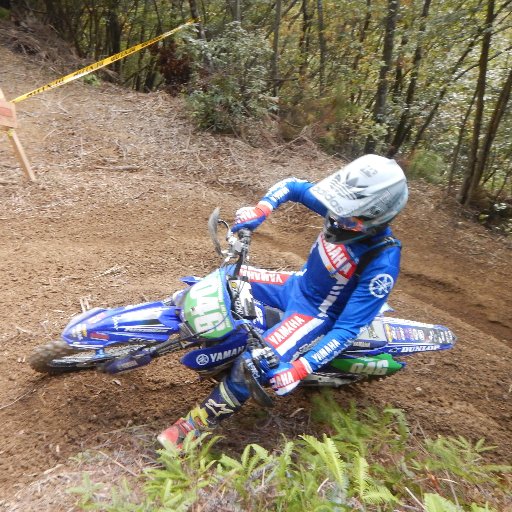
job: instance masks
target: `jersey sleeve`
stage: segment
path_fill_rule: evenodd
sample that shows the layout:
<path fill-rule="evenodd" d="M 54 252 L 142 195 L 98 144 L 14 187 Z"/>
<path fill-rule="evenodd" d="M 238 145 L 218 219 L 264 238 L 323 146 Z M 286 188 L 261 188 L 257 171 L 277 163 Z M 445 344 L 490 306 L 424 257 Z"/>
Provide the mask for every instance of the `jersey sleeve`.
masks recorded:
<path fill-rule="evenodd" d="M 386 301 L 398 277 L 400 261 L 400 247 L 392 247 L 379 254 L 366 268 L 360 277 L 358 282 L 345 307 L 330 331 L 302 356 L 308 360 L 313 372 L 328 363 L 344 350 L 349 347 L 352 341 L 358 336 L 360 329 L 370 323 L 377 315 Z"/>
<path fill-rule="evenodd" d="M 314 183 L 292 177 L 283 180 L 275 184 L 265 195 L 260 202 L 262 202 L 272 210 L 275 209 L 285 202 L 290 201 L 300 203 L 312 210 L 320 215 L 325 216 L 327 212 L 327 208 L 317 199 L 313 195 L 310 190 Z"/>

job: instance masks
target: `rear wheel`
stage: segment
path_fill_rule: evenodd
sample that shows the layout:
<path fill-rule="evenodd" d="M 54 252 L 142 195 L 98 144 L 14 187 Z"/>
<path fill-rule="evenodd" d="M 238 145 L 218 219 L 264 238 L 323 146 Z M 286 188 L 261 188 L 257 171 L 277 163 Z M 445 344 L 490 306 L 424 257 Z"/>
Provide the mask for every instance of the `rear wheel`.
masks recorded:
<path fill-rule="evenodd" d="M 100 365 L 105 363 L 117 357 L 125 356 L 147 345 L 141 344 L 121 344 L 106 348 L 100 353 L 94 350 L 89 350 L 77 349 L 70 346 L 63 340 L 56 340 L 40 346 L 36 348 L 30 356 L 28 361 L 31 368 L 38 372 L 54 375 L 62 373 L 96 368 Z"/>

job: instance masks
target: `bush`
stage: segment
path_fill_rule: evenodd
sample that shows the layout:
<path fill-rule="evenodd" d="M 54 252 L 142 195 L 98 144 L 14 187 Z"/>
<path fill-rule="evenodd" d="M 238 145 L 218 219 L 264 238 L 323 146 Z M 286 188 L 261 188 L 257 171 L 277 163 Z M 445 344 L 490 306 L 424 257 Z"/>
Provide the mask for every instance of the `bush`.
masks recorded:
<path fill-rule="evenodd" d="M 268 94 L 269 88 L 268 72 L 271 55 L 271 51 L 266 40 L 257 32 L 248 32 L 241 27 L 240 23 L 235 22 L 228 25 L 222 35 L 210 41 L 196 40 L 189 40 L 189 47 L 194 55 L 194 71 L 191 83 L 192 90 L 187 98 L 193 117 L 200 128 L 221 132 L 239 134 L 245 124 L 254 119 L 259 119 L 276 108 L 276 100 Z"/>
<path fill-rule="evenodd" d="M 299 91 L 295 89 L 291 90 L 292 86 L 287 86 L 281 90 L 280 107 L 280 134 L 286 140 L 292 140 L 301 135 L 306 135 L 330 153 L 340 153 L 347 157 L 356 157 L 361 155 L 364 149 L 365 140 L 370 133 L 380 138 L 382 134 L 376 133 L 377 128 L 371 120 L 365 119 L 363 108 L 349 101 L 347 92 L 343 90 L 335 90 L 321 98 L 318 97 L 318 92 L 312 88 L 305 86 Z"/>
<path fill-rule="evenodd" d="M 421 178 L 431 183 L 438 184 L 443 182 L 443 176 L 446 172 L 446 167 L 442 157 L 433 151 L 425 150 L 417 150 L 412 154 L 408 168 L 408 175 L 413 178 Z"/>

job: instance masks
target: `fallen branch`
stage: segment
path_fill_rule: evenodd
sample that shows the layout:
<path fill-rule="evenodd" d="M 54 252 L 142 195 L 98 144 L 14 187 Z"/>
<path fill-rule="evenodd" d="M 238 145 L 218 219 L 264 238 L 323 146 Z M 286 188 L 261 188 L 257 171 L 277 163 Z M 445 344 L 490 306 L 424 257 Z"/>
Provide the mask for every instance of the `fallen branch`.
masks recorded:
<path fill-rule="evenodd" d="M 95 166 L 96 169 L 101 170 L 122 171 L 138 171 L 139 167 L 136 165 L 125 165 L 123 166 L 117 166 L 113 167 L 109 166 Z"/>
<path fill-rule="evenodd" d="M 115 459 L 104 452 L 100 450 L 98 452 L 111 461 L 130 474 L 135 477 L 136 477 L 140 476 L 138 475 L 134 472 L 116 460 Z"/>
<path fill-rule="evenodd" d="M 17 398 L 13 401 L 5 405 L 0 407 L 0 410 L 2 410 L 6 408 L 11 406 L 20 400 L 27 395 L 36 391 L 36 389 L 34 389 L 29 391 L 28 391 L 22 395 Z"/>

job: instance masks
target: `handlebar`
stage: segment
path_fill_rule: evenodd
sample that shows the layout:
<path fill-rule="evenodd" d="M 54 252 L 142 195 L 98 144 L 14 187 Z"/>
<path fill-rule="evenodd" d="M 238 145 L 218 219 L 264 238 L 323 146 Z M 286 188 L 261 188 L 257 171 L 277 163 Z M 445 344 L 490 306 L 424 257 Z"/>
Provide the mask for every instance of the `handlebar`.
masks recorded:
<path fill-rule="evenodd" d="M 272 407 L 274 404 L 272 399 L 261 385 L 259 379 L 262 365 L 266 365 L 266 369 L 276 367 L 279 363 L 271 351 L 265 344 L 259 332 L 249 323 L 244 323 L 242 327 L 248 331 L 248 347 L 254 357 L 252 359 L 238 358 L 235 363 L 238 367 L 238 371 L 245 382 L 252 397 L 261 405 L 265 407 Z M 233 258 L 237 258 L 233 276 L 238 277 L 242 266 L 249 258 L 249 253 L 252 231 L 248 229 L 240 229 L 237 233 L 232 232 L 228 223 L 220 218 L 220 208 L 216 207 L 210 216 L 208 223 L 209 232 L 216 251 L 223 259 L 221 267 L 228 265 Z M 227 248 L 223 250 L 218 235 L 218 225 L 223 225 L 227 230 L 226 236 Z"/>
<path fill-rule="evenodd" d="M 212 213 L 209 218 L 208 225 L 209 233 L 217 253 L 224 258 L 221 266 L 226 266 L 233 258 L 237 258 L 235 269 L 235 275 L 239 274 L 241 266 L 249 259 L 249 251 L 252 233 L 249 229 L 240 229 L 237 233 L 233 233 L 230 228 L 228 223 L 220 218 L 220 209 L 218 206 Z M 223 225 L 227 230 L 226 236 L 227 248 L 223 249 L 220 243 L 218 235 L 218 225 Z"/>

